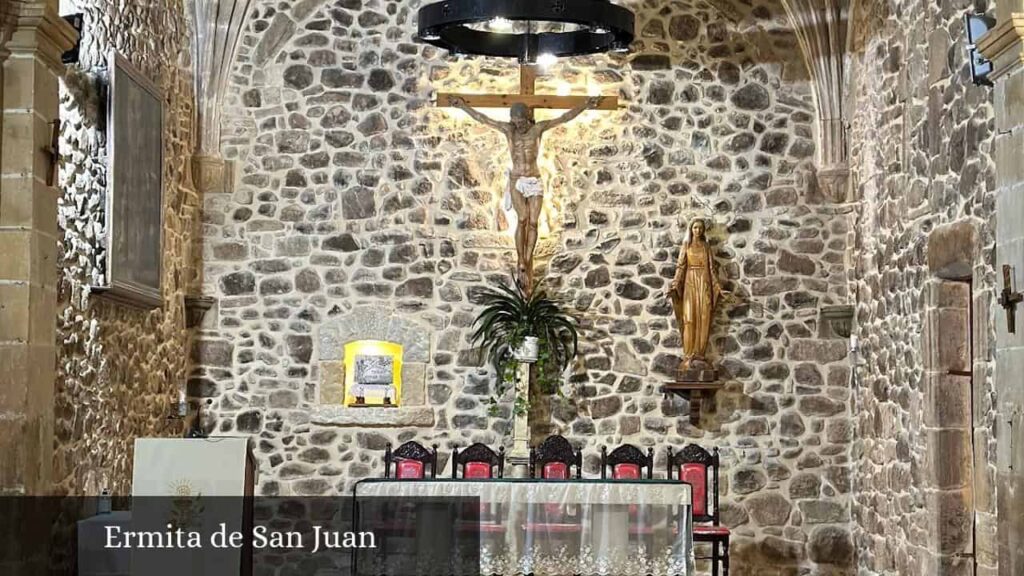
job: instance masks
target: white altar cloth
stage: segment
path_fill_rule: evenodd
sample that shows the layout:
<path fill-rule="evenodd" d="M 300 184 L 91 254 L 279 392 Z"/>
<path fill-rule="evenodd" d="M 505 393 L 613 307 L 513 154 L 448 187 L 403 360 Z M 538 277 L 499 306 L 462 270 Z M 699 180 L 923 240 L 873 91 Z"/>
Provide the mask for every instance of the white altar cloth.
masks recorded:
<path fill-rule="evenodd" d="M 387 499 L 400 505 L 402 498 L 418 499 L 467 497 L 480 499 L 480 561 L 482 574 L 532 574 L 539 576 L 610 574 L 650 574 L 658 576 L 688 576 L 693 574 L 693 554 L 690 485 L 677 481 L 655 480 L 632 480 L 626 481 L 583 479 L 560 481 L 512 478 L 485 480 L 447 479 L 405 480 L 371 479 L 356 483 L 354 494 L 358 519 L 360 502 L 373 498 Z M 444 546 L 445 527 L 436 526 L 431 538 L 424 538 L 418 529 L 415 541 L 429 554 L 430 547 Z M 357 521 L 356 530 L 374 529 Z"/>

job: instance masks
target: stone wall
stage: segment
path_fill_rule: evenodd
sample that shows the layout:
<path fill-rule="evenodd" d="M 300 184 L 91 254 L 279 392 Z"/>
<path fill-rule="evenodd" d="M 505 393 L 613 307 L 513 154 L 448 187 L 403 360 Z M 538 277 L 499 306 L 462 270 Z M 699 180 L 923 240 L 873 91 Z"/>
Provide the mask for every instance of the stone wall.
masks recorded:
<path fill-rule="evenodd" d="M 980 574 L 995 574 L 995 512 L 992 356 L 994 277 L 993 263 L 994 217 L 993 121 L 990 90 L 971 85 L 961 16 L 977 2 L 861 2 L 852 18 L 851 122 L 851 161 L 860 202 L 852 282 L 857 298 L 857 333 L 863 346 L 854 391 L 857 419 L 854 477 L 856 538 L 860 568 L 871 574 L 971 574 L 971 557 L 954 555 L 975 552 Z M 947 375 L 949 370 L 973 373 L 973 378 Z M 972 305 L 973 327 L 967 323 L 967 305 Z"/>
<path fill-rule="evenodd" d="M 93 494 L 107 487 L 121 494 L 130 492 L 133 441 L 136 437 L 181 435 L 182 423 L 167 418 L 174 410 L 178 392 L 186 379 L 189 347 L 183 308 L 184 287 L 195 272 L 190 262 L 198 221 L 198 199 L 188 178 L 187 161 L 193 142 L 191 80 L 188 52 L 189 32 L 182 0 L 112 3 L 96 0 L 64 0 L 61 13 L 83 12 L 85 19 L 80 63 L 70 67 L 61 92 L 62 119 L 59 220 L 62 243 L 58 311 L 58 366 L 55 474 L 60 492 Z M 160 88 L 165 102 L 163 307 L 143 311 L 109 301 L 90 292 L 89 286 L 104 284 L 104 202 L 107 154 L 105 134 L 100 127 L 100 112 L 106 104 L 98 91 L 104 80 L 107 54 L 116 48 Z"/>
<path fill-rule="evenodd" d="M 74 44 L 75 31 L 57 16 L 54 2 L 6 2 L 0 10 L 0 138 L 0 415 L 0 494 L 47 494 L 52 482 L 51 450 L 54 442 L 55 314 L 57 279 L 55 262 L 57 249 L 56 196 L 50 163 L 45 151 L 52 141 L 52 124 L 58 117 L 57 94 L 61 52 Z M 20 522 L 6 519 L 2 531 Z"/>
<path fill-rule="evenodd" d="M 1024 281 L 1024 228 L 1020 224 L 1024 219 L 1024 163 L 1020 163 L 1020 152 L 1024 147 L 1024 65 L 1020 58 L 1024 37 L 1024 19 L 1020 18 L 1021 1 L 997 0 L 994 6 L 999 25 L 985 38 L 984 55 L 994 63 L 992 73 L 995 119 L 994 155 L 996 159 L 996 260 L 998 273 L 1010 266 L 1012 291 L 1020 291 Z M 1024 509 L 1024 452 L 1020 448 L 1024 443 L 1024 379 L 1019 377 L 1024 371 L 1024 331 L 1020 327 L 1020 311 L 1019 307 L 1010 310 L 996 309 L 995 378 L 998 383 L 995 398 L 995 428 L 992 435 L 999 440 L 996 461 L 998 532 L 998 551 L 999 573 L 1007 576 L 1024 572 L 1024 514 L 1019 513 Z M 1011 333 L 1007 315 L 1012 311 L 1017 322 L 1015 331 Z"/>
<path fill-rule="evenodd" d="M 723 449 L 723 520 L 735 530 L 733 557 L 737 572 L 756 565 L 760 574 L 792 574 L 818 564 L 821 571 L 846 573 L 852 564 L 849 451 L 853 435 L 845 340 L 819 338 L 818 307 L 847 302 L 846 259 L 853 209 L 821 203 L 812 175 L 814 108 L 804 69 L 781 7 L 766 1 L 722 13 L 702 2 L 628 3 L 638 11 L 639 42 L 629 58 L 595 57 L 558 65 L 540 80 L 538 92 L 619 94 L 626 107 L 615 113 L 590 113 L 547 136 L 541 165 L 549 177 L 539 256 L 551 290 L 566 301 L 582 323 L 582 355 L 566 388 L 568 402 L 551 406 L 551 426 L 585 447 L 587 474 L 595 474 L 599 446 L 629 442 L 658 448 L 658 473 L 664 470 L 664 446 L 695 442 Z M 435 49 L 411 43 L 419 1 L 304 0 L 290 4 L 264 0 L 254 3 L 226 103 L 224 156 L 236 164 L 236 190 L 205 198 L 203 221 L 204 294 L 217 298 L 194 353 L 200 365 L 188 383 L 191 396 L 212 401 L 205 424 L 212 433 L 256 436 L 262 494 L 335 494 L 362 477 L 381 473 L 384 443 L 413 439 L 440 444 L 444 460 L 456 444 L 508 442 L 508 418 L 489 418 L 485 406 L 494 378 L 467 342 L 481 286 L 507 279 L 515 252 L 497 217 L 507 155 L 503 140 L 455 111 L 435 109 L 429 99 L 435 90 L 485 92 L 514 91 L 519 83 L 511 62 L 450 59 Z M 365 306 L 387 307 L 430 330 L 425 399 L 434 423 L 400 428 L 348 426 L 319 419 L 324 378 L 323 324 Z M 685 401 L 658 393 L 677 365 L 680 340 L 664 293 L 687 222 L 697 216 L 712 218 L 711 234 L 728 299 L 720 311 L 712 343 L 726 384 L 694 428 Z"/>

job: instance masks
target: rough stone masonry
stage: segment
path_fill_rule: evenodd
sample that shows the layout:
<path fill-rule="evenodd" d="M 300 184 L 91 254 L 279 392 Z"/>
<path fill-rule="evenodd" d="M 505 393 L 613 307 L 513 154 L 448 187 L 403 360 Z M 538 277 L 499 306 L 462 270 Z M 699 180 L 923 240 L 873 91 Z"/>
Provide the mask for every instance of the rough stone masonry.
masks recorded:
<path fill-rule="evenodd" d="M 761 1 L 728 16 L 700 1 L 658 6 L 631 2 L 638 15 L 639 46 L 629 58 L 596 57 L 557 65 L 540 80 L 538 92 L 618 93 L 628 105 L 618 113 L 588 116 L 547 136 L 542 161 L 550 179 L 540 255 L 548 289 L 567 302 L 582 323 L 582 354 L 567 385 L 570 399 L 550 406 L 550 427 L 535 432 L 560 431 L 585 448 L 587 472 L 595 473 L 599 446 L 628 442 L 658 448 L 660 473 L 666 448 L 695 441 L 724 451 L 723 517 L 734 530 L 733 566 L 766 565 L 783 574 L 817 565 L 830 570 L 852 571 L 850 446 L 853 436 L 845 339 L 819 339 L 818 307 L 848 300 L 845 260 L 853 216 L 851 208 L 823 203 L 813 183 L 813 102 L 797 47 L 780 6 Z M 200 334 L 189 394 L 214 400 L 205 425 L 214 433 L 256 436 L 262 494 L 338 494 L 360 477 L 381 473 L 383 445 L 412 439 L 440 445 L 444 458 L 456 444 L 507 442 L 509 406 L 501 419 L 488 417 L 485 404 L 495 377 L 467 342 L 482 286 L 507 279 L 514 253 L 510 236 L 498 229 L 494 210 L 504 185 L 504 141 L 454 113 L 431 106 L 432 91 L 497 92 L 514 88 L 515 63 L 451 58 L 410 40 L 419 1 L 307 0 L 293 3 L 257 1 L 235 67 L 225 111 L 225 155 L 238 169 L 235 191 L 204 198 L 203 292 L 218 299 Z M 325 416 L 324 388 L 333 375 L 320 333 L 326 324 L 367 306 L 389 309 L 429 330 L 430 352 L 424 375 L 429 424 L 403 428 L 357 426 Z M 677 365 L 681 343 L 664 292 L 689 218 L 708 216 L 724 288 L 733 294 L 720 311 L 712 343 L 727 383 L 695 428 L 688 423 L 686 402 L 658 393 Z"/>
<path fill-rule="evenodd" d="M 733 530 L 733 572 L 763 575 L 1014 575 L 1021 561 L 1019 501 L 1022 334 L 1008 335 L 995 272 L 1005 263 L 1021 268 L 1021 73 L 1021 0 L 862 0 L 848 3 L 844 80 L 813 85 L 841 99 L 818 107 L 785 7 L 838 6 L 833 0 L 625 0 L 638 13 L 638 39 L 631 54 L 560 62 L 541 77 L 541 93 L 618 94 L 626 106 L 613 114 L 590 114 L 550 135 L 542 155 L 549 186 L 540 257 L 546 288 L 565 301 L 581 321 L 583 353 L 566 378 L 567 401 L 541 403 L 535 414 L 535 440 L 557 430 L 585 448 L 587 474 L 595 474 L 599 446 L 629 442 L 658 448 L 658 474 L 664 474 L 664 447 L 696 442 L 723 450 L 723 522 Z M 183 421 L 168 418 L 184 382 L 193 405 L 211 403 L 201 423 L 212 433 L 252 437 L 258 452 L 261 494 L 341 494 L 358 478 L 378 474 L 384 445 L 411 439 L 441 444 L 442 466 L 454 445 L 508 443 L 508 405 L 496 419 L 486 413 L 495 377 L 467 340 L 483 286 L 507 280 L 514 259 L 511 238 L 495 219 L 507 156 L 501 137 L 430 103 L 434 91 L 506 92 L 517 89 L 514 63 L 457 59 L 411 41 L 415 13 L 424 0 L 253 0 L 224 106 L 224 155 L 233 162 L 233 190 L 201 196 L 189 176 L 196 136 L 188 6 L 182 1 L 16 0 L 0 9 L 3 98 L 0 221 L 9 250 L 0 255 L 0 374 L 30 374 L 0 397 L 6 412 L 4 491 L 65 494 L 130 493 L 133 439 L 181 434 Z M 160 87 L 165 101 L 163 304 L 158 310 L 138 310 L 111 303 L 91 291 L 105 276 L 107 150 L 102 121 L 105 58 L 117 49 Z M 687 221 L 707 217 L 727 298 L 711 341 L 725 384 L 691 427 L 686 401 L 658 393 L 677 363 L 680 343 L 664 293 Z M 400 343 L 405 347 L 403 407 L 359 412 L 341 407 L 341 345 L 370 336 Z M 847 127 L 848 151 L 826 146 L 827 156 L 850 157 L 849 204 L 829 204 L 815 186 L 817 108 L 837 115 L 829 125 Z M 994 89 L 971 83 L 962 15 L 979 10 L 997 14 L 1000 30 L 981 45 L 997 66 Z M 84 15 L 80 61 L 62 72 L 56 55 L 74 35 L 54 25 L 56 8 Z M 61 118 L 58 190 L 24 185 L 45 182 L 50 118 Z M 857 351 L 821 321 L 831 305 L 853 306 Z M 201 293 L 217 301 L 199 330 L 187 327 L 185 297 Z"/>

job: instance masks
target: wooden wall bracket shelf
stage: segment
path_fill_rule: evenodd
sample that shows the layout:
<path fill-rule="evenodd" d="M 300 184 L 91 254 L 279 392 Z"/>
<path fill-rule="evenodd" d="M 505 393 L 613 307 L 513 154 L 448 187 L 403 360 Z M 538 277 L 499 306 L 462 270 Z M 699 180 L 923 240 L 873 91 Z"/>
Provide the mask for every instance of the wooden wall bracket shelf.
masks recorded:
<path fill-rule="evenodd" d="M 697 381 L 689 382 L 677 381 L 664 384 L 661 390 L 667 397 L 670 394 L 675 394 L 687 399 L 690 405 L 689 419 L 691 424 L 695 425 L 699 424 L 701 404 L 704 398 L 710 399 L 716 391 L 722 388 L 724 383 L 720 381 Z"/>

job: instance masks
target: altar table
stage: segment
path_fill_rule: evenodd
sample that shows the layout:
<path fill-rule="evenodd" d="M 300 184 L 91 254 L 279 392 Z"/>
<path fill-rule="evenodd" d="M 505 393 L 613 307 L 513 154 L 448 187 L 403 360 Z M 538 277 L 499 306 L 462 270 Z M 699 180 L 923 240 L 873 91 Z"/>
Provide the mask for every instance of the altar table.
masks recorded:
<path fill-rule="evenodd" d="M 403 498 L 410 502 L 436 498 L 479 498 L 480 510 L 479 529 L 479 574 L 532 574 L 539 576 L 610 574 L 649 574 L 657 576 L 688 576 L 693 574 L 693 554 L 690 485 L 675 480 L 611 480 L 591 479 L 551 480 L 509 478 L 505 479 L 430 479 L 418 480 L 369 479 L 358 482 L 354 488 L 355 530 L 374 530 L 374 523 L 380 521 L 359 514 L 363 502 L 386 499 L 399 507 Z M 428 556 L 432 550 L 451 545 L 449 535 L 460 527 L 433 521 L 414 530 L 415 536 L 401 552 L 408 553 L 408 546 L 414 543 L 413 552 Z"/>

